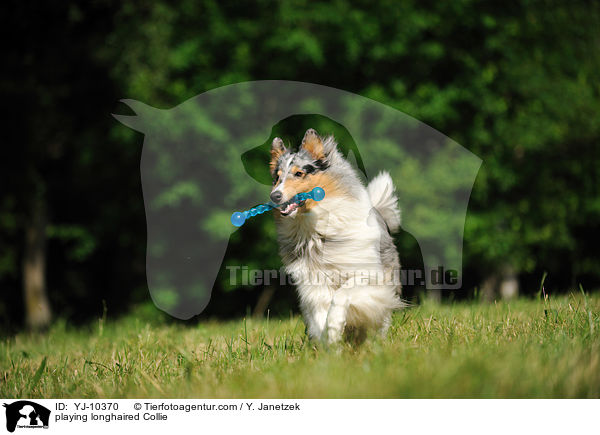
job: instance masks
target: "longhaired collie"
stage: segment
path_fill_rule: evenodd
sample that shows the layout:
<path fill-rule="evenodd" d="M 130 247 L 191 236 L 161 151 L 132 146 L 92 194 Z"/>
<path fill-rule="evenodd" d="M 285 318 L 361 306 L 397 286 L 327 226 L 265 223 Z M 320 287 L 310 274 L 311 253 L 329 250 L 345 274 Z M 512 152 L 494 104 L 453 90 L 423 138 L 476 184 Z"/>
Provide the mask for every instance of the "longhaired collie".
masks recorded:
<path fill-rule="evenodd" d="M 334 137 L 321 138 L 314 129 L 308 129 L 297 152 L 287 149 L 280 137 L 272 141 L 270 168 L 273 179 L 271 199 L 275 204 L 284 204 L 275 211 L 280 252 L 286 271 L 293 279 L 297 287 L 301 309 L 310 337 L 331 344 L 343 339 L 364 340 L 368 330 L 377 330 L 384 336 L 390 324 L 392 311 L 403 306 L 400 296 L 402 290 L 398 279 L 400 266 L 398 253 L 391 234 L 399 229 L 400 217 L 394 185 L 388 172 L 382 172 L 365 187 L 356 171 L 338 150 Z M 325 198 L 319 202 L 309 200 L 297 204 L 291 201 L 296 194 L 309 191 L 318 186 L 325 190 Z"/>

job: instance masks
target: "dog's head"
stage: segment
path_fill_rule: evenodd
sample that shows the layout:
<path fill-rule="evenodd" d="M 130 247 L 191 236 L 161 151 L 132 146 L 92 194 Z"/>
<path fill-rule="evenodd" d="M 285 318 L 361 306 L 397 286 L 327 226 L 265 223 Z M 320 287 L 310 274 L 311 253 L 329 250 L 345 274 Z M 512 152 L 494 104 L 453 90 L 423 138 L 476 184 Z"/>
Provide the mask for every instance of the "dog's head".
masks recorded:
<path fill-rule="evenodd" d="M 330 159 L 331 155 L 336 149 L 336 145 L 332 136 L 323 140 L 314 129 L 308 129 L 305 134 L 300 147 L 297 152 L 287 149 L 281 139 L 277 137 L 272 141 L 270 168 L 273 181 L 273 186 L 270 197 L 274 204 L 285 204 L 278 209 L 281 216 L 294 217 L 299 210 L 306 211 L 316 205 L 314 201 L 304 202 L 297 204 L 291 201 L 296 194 L 310 191 L 315 187 L 322 187 L 325 191 L 328 198 L 336 189 L 336 183 L 329 170 L 331 163 Z"/>

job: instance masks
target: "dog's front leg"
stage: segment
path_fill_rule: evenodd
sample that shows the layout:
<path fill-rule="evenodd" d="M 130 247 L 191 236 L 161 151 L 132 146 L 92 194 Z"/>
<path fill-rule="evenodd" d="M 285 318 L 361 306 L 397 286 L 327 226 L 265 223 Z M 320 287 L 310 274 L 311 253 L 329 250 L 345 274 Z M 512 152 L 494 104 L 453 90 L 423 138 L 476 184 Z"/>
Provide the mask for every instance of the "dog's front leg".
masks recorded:
<path fill-rule="evenodd" d="M 310 310 L 304 310 L 303 316 L 306 322 L 307 326 L 308 334 L 311 339 L 320 339 L 326 326 L 327 317 L 328 311 L 326 306 L 318 306 L 313 308 Z"/>
<path fill-rule="evenodd" d="M 342 289 L 337 289 L 334 294 L 332 301 L 327 314 L 326 326 L 322 336 L 323 341 L 328 344 L 332 344 L 341 340 L 346 323 L 347 314 L 350 301 L 348 293 Z"/>
<path fill-rule="evenodd" d="M 300 286 L 299 290 L 300 296 L 300 307 L 307 327 L 307 331 L 310 338 L 318 340 L 322 338 L 323 331 L 325 330 L 328 311 L 331 304 L 332 292 L 328 287 L 306 286 Z"/>

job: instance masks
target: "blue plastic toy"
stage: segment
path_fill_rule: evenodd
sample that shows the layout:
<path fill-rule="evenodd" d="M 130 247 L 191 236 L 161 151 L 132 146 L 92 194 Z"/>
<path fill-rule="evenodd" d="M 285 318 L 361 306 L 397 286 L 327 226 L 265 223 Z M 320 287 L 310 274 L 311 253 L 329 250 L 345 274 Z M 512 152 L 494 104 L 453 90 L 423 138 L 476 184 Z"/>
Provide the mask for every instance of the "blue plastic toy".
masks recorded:
<path fill-rule="evenodd" d="M 234 212 L 231 217 L 231 222 L 234 226 L 239 227 L 243 225 L 248 218 L 258 215 L 275 208 L 278 208 L 284 205 L 288 205 L 292 202 L 299 203 L 308 199 L 311 199 L 315 201 L 321 201 L 325 196 L 325 191 L 320 187 L 314 187 L 311 192 L 300 193 L 296 195 L 289 201 L 278 205 L 271 202 L 259 205 L 243 212 Z"/>

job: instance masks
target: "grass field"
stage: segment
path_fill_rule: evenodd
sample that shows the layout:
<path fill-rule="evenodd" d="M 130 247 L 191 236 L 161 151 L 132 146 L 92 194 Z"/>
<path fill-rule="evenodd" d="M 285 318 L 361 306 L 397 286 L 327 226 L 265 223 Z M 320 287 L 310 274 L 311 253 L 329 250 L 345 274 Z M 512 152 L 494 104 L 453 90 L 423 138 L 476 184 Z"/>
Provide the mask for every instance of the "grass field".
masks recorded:
<path fill-rule="evenodd" d="M 600 397 L 600 295 L 585 296 L 579 293 L 547 300 L 523 300 L 494 304 L 458 303 L 450 305 L 427 303 L 396 314 L 393 325 L 386 339 L 372 338 L 358 349 L 345 345 L 326 350 L 307 341 L 301 318 L 202 322 L 191 327 L 150 318 L 150 308 L 139 309 L 128 316 L 113 322 L 102 320 L 85 328 L 73 329 L 58 321 L 49 332 L 42 335 L 20 334 L 0 342 L 0 396 L 7 398 L 183 397 L 348 398 L 374 397 L 385 398 L 503 398 Z"/>

